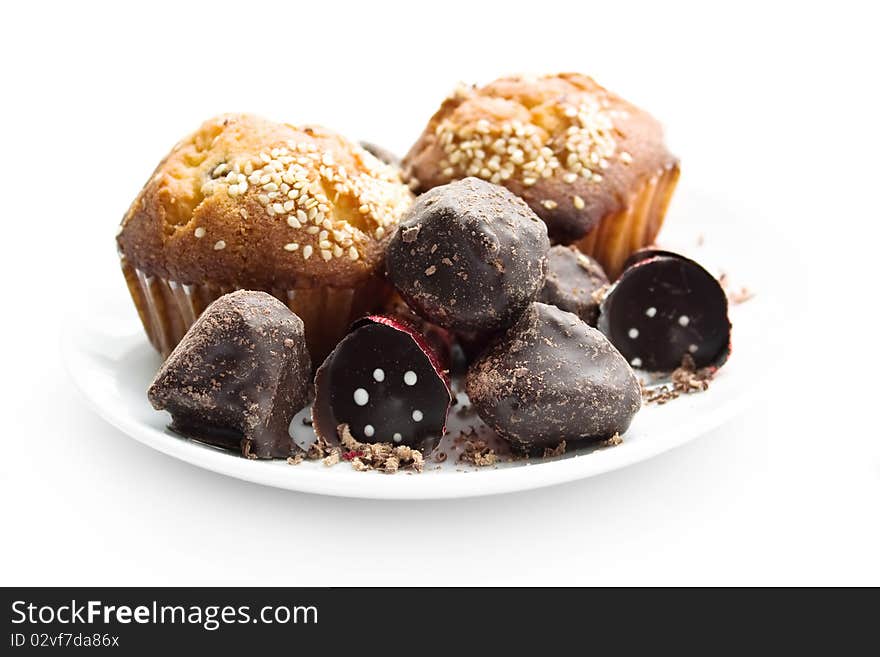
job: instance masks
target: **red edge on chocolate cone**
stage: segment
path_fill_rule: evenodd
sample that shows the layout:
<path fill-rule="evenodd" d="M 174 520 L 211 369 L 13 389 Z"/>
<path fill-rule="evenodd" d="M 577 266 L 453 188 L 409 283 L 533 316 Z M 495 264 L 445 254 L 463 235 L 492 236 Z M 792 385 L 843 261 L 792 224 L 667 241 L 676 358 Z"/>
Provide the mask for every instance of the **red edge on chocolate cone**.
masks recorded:
<path fill-rule="evenodd" d="M 341 340 L 316 371 L 314 384 L 315 398 L 312 409 L 312 417 L 313 427 L 318 437 L 332 445 L 340 444 L 337 430 L 338 424 L 330 407 L 329 395 L 322 395 L 319 391 L 332 361 L 341 344 L 351 336 L 357 329 L 370 324 L 380 324 L 401 332 L 410 337 L 427 357 L 435 372 L 445 386 L 448 396 L 440 439 L 445 435 L 449 410 L 455 398 L 451 386 L 451 381 L 448 364 L 444 363 L 443 359 L 437 349 L 408 321 L 388 315 L 368 315 L 352 323 L 345 337 Z"/>

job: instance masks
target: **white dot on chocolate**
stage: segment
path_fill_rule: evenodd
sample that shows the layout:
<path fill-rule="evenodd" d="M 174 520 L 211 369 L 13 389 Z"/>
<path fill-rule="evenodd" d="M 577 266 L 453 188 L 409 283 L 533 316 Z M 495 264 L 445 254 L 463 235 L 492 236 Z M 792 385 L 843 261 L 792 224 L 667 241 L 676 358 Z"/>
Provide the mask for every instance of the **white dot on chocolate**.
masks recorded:
<path fill-rule="evenodd" d="M 423 413 L 419 409 L 415 409 L 412 413 L 412 418 L 415 422 L 419 422 L 422 421 L 423 417 Z"/>
<path fill-rule="evenodd" d="M 355 403 L 359 406 L 365 406 L 369 401 L 369 394 L 364 388 L 359 388 L 354 391 L 353 398 Z"/>
<path fill-rule="evenodd" d="M 399 433 L 394 433 L 392 437 L 394 442 L 401 442 L 402 440 L 402 435 Z"/>
<path fill-rule="evenodd" d="M 631 363 L 632 367 L 641 367 L 642 363 L 642 361 L 640 358 L 636 357 L 631 360 Z"/>
<path fill-rule="evenodd" d="M 363 427 L 364 428 L 363 432 L 366 437 L 371 437 L 374 435 L 375 431 L 374 427 L 372 425 L 368 424 Z"/>
<path fill-rule="evenodd" d="M 632 329 L 629 329 L 628 334 L 629 338 L 634 339 L 638 337 L 639 333 L 638 329 L 634 328 L 630 328 Z"/>
<path fill-rule="evenodd" d="M 656 307 L 650 307 L 646 309 L 645 314 L 645 315 L 649 317 L 653 317 L 657 314 L 657 310 Z"/>
<path fill-rule="evenodd" d="M 688 350 L 692 354 L 697 352 L 698 350 L 698 345 L 694 344 L 690 344 L 692 345 L 689 345 Z"/>
<path fill-rule="evenodd" d="M 417 376 L 415 372 L 411 370 L 407 370 L 404 375 L 404 381 L 406 385 L 412 386 L 416 384 L 417 380 Z"/>
<path fill-rule="evenodd" d="M 378 368 L 373 371 L 373 377 L 375 381 L 380 382 L 384 381 L 385 375 L 384 371 L 380 368 Z"/>
<path fill-rule="evenodd" d="M 688 325 L 690 321 L 690 318 L 686 315 L 681 315 L 678 320 L 679 324 L 684 327 Z"/>

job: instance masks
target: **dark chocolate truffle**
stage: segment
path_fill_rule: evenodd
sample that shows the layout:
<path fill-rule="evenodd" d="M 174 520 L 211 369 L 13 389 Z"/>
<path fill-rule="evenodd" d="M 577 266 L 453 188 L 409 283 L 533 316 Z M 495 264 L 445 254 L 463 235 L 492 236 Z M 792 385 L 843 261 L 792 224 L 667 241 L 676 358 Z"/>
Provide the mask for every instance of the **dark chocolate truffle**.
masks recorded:
<path fill-rule="evenodd" d="M 359 143 L 361 147 L 382 162 L 391 166 L 398 168 L 400 167 L 400 158 L 389 150 L 383 147 L 367 141 L 361 141 Z"/>
<path fill-rule="evenodd" d="M 598 315 L 598 302 L 594 297 L 594 293 L 609 282 L 604 270 L 596 260 L 582 253 L 574 247 L 558 245 L 551 248 L 548 254 L 548 271 L 545 283 L 537 300 L 576 314 L 590 325 L 595 326 Z"/>
<path fill-rule="evenodd" d="M 414 328 L 398 319 L 382 316 L 371 316 L 355 323 L 352 330 L 328 357 L 316 373 L 313 412 L 313 425 L 318 435 L 332 445 L 338 442 L 337 429 L 340 424 L 347 424 L 353 436 L 360 441 L 401 443 L 420 448 L 428 439 L 439 439 L 444 433 L 447 414 L 453 397 L 449 386 L 448 371 L 431 346 Z"/>
<path fill-rule="evenodd" d="M 731 326 L 728 316 L 727 297 L 717 280 L 699 264 L 681 255 L 649 248 L 632 255 L 630 264 L 607 292 L 601 302 L 598 328 L 606 335 L 632 366 L 650 371 L 671 371 L 680 366 L 685 355 L 689 353 L 697 367 L 720 367 L 729 356 Z"/>
<path fill-rule="evenodd" d="M 573 314 L 535 301 L 506 333 L 496 339 L 467 372 L 467 392 L 480 418 L 501 436 L 517 446 L 526 449 L 554 447 L 562 441 L 604 439 L 626 431 L 641 405 L 640 387 L 635 375 L 624 359 L 604 336 Z"/>
<path fill-rule="evenodd" d="M 167 410 L 172 416 L 171 430 L 191 438 L 258 458 L 288 457 L 294 448 L 289 432 L 290 421 L 308 402 L 311 365 L 305 342 L 303 321 L 279 301 L 264 292 L 238 291 L 223 296 L 210 304 L 185 335 L 161 367 L 148 391 L 150 401 L 156 410 Z"/>
<path fill-rule="evenodd" d="M 546 227 L 525 202 L 504 188 L 475 178 L 467 178 L 428 191 L 417 199 L 389 244 L 386 260 L 388 276 L 411 307 L 428 320 L 450 330 L 473 336 L 485 335 L 502 330 L 511 324 L 537 295 L 544 283 L 549 245 Z"/>

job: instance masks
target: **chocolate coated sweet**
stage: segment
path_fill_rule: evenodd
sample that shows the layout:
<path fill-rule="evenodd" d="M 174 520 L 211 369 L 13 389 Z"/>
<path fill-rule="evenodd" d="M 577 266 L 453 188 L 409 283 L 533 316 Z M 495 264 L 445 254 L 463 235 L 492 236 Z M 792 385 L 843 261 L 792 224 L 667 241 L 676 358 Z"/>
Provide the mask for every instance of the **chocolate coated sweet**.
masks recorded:
<path fill-rule="evenodd" d="M 305 342 L 303 321 L 282 303 L 264 292 L 238 291 L 221 297 L 208 306 L 163 364 L 149 388 L 148 396 L 155 409 L 168 411 L 172 417 L 171 430 L 196 440 L 261 458 L 288 457 L 294 449 L 288 430 L 292 417 L 307 404 L 311 365 Z"/>
<path fill-rule="evenodd" d="M 386 258 L 388 276 L 411 307 L 426 319 L 442 327 L 473 337 L 500 331 L 509 326 L 538 294 L 545 278 L 549 245 L 546 226 L 522 200 L 504 188 L 475 178 L 466 178 L 446 185 L 436 187 L 419 196 L 390 242 Z"/>
<path fill-rule="evenodd" d="M 538 300 L 575 314 L 590 325 L 595 326 L 598 315 L 598 303 L 594 298 L 594 293 L 609 282 L 605 272 L 597 261 L 573 247 L 558 245 L 550 249 L 548 255 L 548 273 Z"/>
<path fill-rule="evenodd" d="M 554 447 L 562 441 L 604 439 L 625 431 L 641 405 L 640 385 L 629 365 L 605 337 L 573 314 L 536 301 L 531 304 L 514 325 L 504 334 L 496 339 L 467 372 L 467 392 L 480 417 L 501 436 L 522 449 Z"/>
<path fill-rule="evenodd" d="M 689 353 L 697 367 L 720 367 L 730 354 L 730 326 L 727 297 L 717 280 L 699 264 L 679 254 L 655 249 L 645 249 L 632 255 L 625 270 L 605 295 L 601 303 L 598 326 L 632 366 L 650 371 L 671 371 L 680 366 L 685 355 Z"/>
<path fill-rule="evenodd" d="M 447 414 L 452 398 L 447 369 L 433 348 L 414 328 L 398 319 L 385 316 L 370 316 L 356 323 L 318 370 L 315 379 L 315 400 L 312 414 L 314 427 L 319 437 L 332 444 L 338 443 L 337 429 L 340 424 L 347 424 L 353 436 L 360 441 L 401 443 L 416 447 L 422 446 L 427 440 L 440 438 L 444 433 Z"/>
<path fill-rule="evenodd" d="M 400 158 L 388 149 L 368 141 L 360 141 L 359 143 L 361 147 L 382 162 L 391 166 L 398 168 L 400 167 Z"/>

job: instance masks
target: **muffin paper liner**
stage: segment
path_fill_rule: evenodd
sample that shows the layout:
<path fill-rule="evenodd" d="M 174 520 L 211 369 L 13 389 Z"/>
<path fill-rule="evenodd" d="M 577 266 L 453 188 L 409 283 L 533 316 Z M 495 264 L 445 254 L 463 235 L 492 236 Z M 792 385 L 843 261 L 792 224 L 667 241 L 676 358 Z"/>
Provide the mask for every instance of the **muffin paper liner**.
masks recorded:
<path fill-rule="evenodd" d="M 315 367 L 319 366 L 326 356 L 344 335 L 352 321 L 383 307 L 390 295 L 390 286 L 377 275 L 354 287 L 271 288 L 262 290 L 278 298 L 303 320 L 310 354 Z M 121 265 L 129 290 L 150 343 L 166 358 L 197 318 L 211 302 L 225 294 L 242 288 L 238 286 L 221 286 L 208 283 L 198 284 L 186 284 L 147 274 L 131 265 L 121 254 Z"/>
<path fill-rule="evenodd" d="M 609 277 L 613 280 L 620 274 L 624 261 L 635 250 L 653 244 L 662 225 L 666 211 L 679 178 L 679 168 L 677 164 L 659 171 L 644 181 L 637 191 L 631 196 L 625 208 L 619 212 L 604 218 L 598 226 L 574 244 L 581 251 L 596 258 L 602 265 Z"/>

